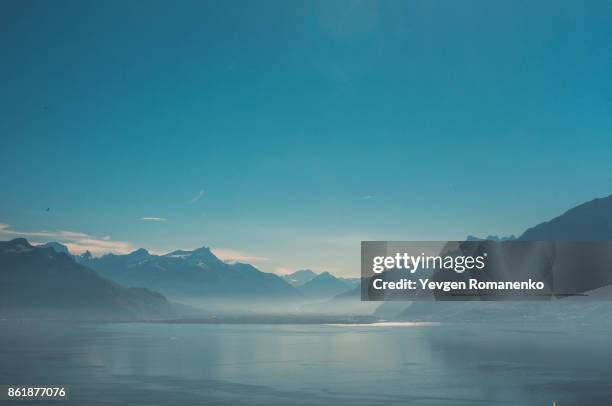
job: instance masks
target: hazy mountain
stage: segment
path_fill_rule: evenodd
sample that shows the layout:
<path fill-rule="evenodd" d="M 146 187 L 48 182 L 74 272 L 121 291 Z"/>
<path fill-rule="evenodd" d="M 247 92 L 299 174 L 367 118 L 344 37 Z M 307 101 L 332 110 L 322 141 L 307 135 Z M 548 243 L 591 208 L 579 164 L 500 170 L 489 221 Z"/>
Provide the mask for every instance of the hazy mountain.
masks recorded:
<path fill-rule="evenodd" d="M 31 246 L 26 239 L 16 239 L 11 241 L 0 242 L 0 316 L 8 318 L 30 318 L 118 320 L 146 320 L 172 317 L 176 315 L 174 307 L 161 294 L 144 289 L 127 289 L 98 275 L 90 269 L 74 261 L 71 255 L 63 251 L 58 244 L 51 244 L 46 247 Z M 57 252 L 58 247 L 62 252 Z"/>
<path fill-rule="evenodd" d="M 90 251 L 88 251 L 76 256 L 76 258 L 77 262 L 90 260 L 91 258 L 92 260 L 93 256 Z"/>
<path fill-rule="evenodd" d="M 376 314 L 385 317 L 404 320 L 444 321 L 502 319 L 523 320 L 530 317 L 544 319 L 563 318 L 607 317 L 612 314 L 612 302 L 583 300 L 578 296 L 543 303 L 525 302 L 485 302 L 481 301 L 457 302 L 438 302 L 424 301 L 411 303 L 407 302 L 403 308 L 393 304 L 385 303 L 378 309 Z M 545 241 L 550 240 L 612 240 L 612 195 L 604 198 L 599 198 L 572 208 L 559 216 L 530 228 L 520 236 L 519 240 Z M 586 292 L 588 298 L 612 297 L 609 286 Z M 395 317 L 390 316 L 395 311 Z"/>
<path fill-rule="evenodd" d="M 318 274 L 309 269 L 305 269 L 303 270 L 299 270 L 287 275 L 282 276 L 283 279 L 290 284 L 295 287 L 302 285 L 310 281 L 315 278 Z"/>
<path fill-rule="evenodd" d="M 308 314 L 338 315 L 351 316 L 359 316 L 372 315 L 379 306 L 381 302 L 369 301 L 361 301 L 361 287 L 358 281 L 356 286 L 349 287 L 349 289 L 326 300 L 320 300 L 316 302 L 311 302 L 300 308 L 300 312 Z"/>
<path fill-rule="evenodd" d="M 56 242 L 49 242 L 47 243 L 36 246 L 44 248 L 49 248 L 53 249 L 56 253 L 63 253 L 73 258 L 78 262 L 85 261 L 94 257 L 89 250 L 81 254 L 77 255 L 70 252 L 66 245 Z"/>
<path fill-rule="evenodd" d="M 206 246 L 192 251 L 179 250 L 163 255 L 152 255 L 144 249 L 140 249 L 126 255 L 109 254 L 99 258 L 79 259 L 81 263 L 86 264 L 104 276 L 126 286 L 135 286 L 149 288 L 160 292 L 171 298 L 196 304 L 207 303 L 221 307 L 238 305 L 242 301 L 254 304 L 265 302 L 273 303 L 282 300 L 297 300 L 302 297 L 297 290 L 275 274 L 263 272 L 248 264 L 238 263 L 230 264 L 219 260 Z"/>
<path fill-rule="evenodd" d="M 351 300 L 356 299 L 361 300 L 361 286 L 359 283 L 359 285 L 351 287 L 351 288 L 345 291 L 334 296 L 331 300 L 345 300 L 349 299 Z"/>
<path fill-rule="evenodd" d="M 530 228 L 521 235 L 519 239 L 524 240 L 612 240 L 612 195 L 607 197 L 595 199 L 575 207 L 553 219 L 542 223 Z"/>
<path fill-rule="evenodd" d="M 318 299 L 325 298 L 330 298 L 347 291 L 351 289 L 351 285 L 335 277 L 328 272 L 323 272 L 314 278 L 298 287 L 298 289 L 305 297 Z"/>
<path fill-rule="evenodd" d="M 507 241 L 516 240 L 516 238 L 514 235 L 506 236 L 488 235 L 487 237 L 483 238 L 478 237 L 473 235 L 469 235 L 466 237 L 466 241 Z"/>
<path fill-rule="evenodd" d="M 46 248 L 50 248 L 54 250 L 55 252 L 59 253 L 63 253 L 71 257 L 72 257 L 72 254 L 71 254 L 66 246 L 62 244 L 55 242 L 50 242 L 37 246 L 39 247 Z"/>
<path fill-rule="evenodd" d="M 353 278 L 340 277 L 336 278 L 343 282 L 351 288 L 359 287 L 361 279 L 359 278 Z"/>
<path fill-rule="evenodd" d="M 455 301 L 451 302 L 443 301 L 420 301 L 409 303 L 400 311 L 393 316 L 387 317 L 378 309 L 376 315 L 380 317 L 406 321 L 451 322 L 465 322 L 469 321 L 482 322 L 518 322 L 523 323 L 532 320 L 542 323 L 559 321 L 589 323 L 612 323 L 612 302 L 606 299 L 610 296 L 609 286 L 587 293 L 587 297 L 570 297 L 556 300 L 532 302 L 520 301 L 513 302 L 505 301 Z M 606 300 L 596 299 L 600 295 L 605 295 Z"/>

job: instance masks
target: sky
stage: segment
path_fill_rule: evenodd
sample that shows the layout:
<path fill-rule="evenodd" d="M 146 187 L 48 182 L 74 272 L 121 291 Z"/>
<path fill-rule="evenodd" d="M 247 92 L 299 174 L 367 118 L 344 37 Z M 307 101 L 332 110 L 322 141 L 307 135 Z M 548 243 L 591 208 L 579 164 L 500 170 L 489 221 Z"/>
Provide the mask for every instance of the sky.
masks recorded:
<path fill-rule="evenodd" d="M 262 270 L 280 273 L 306 268 L 348 276 L 358 276 L 360 240 L 461 240 L 467 235 L 518 235 L 529 227 L 556 216 L 579 203 L 612 194 L 612 3 L 593 1 L 332 1 L 55 1 L 2 0 L 0 6 L 0 240 L 23 236 L 34 242 L 61 241 L 74 251 L 127 252 L 142 246 L 155 253 L 209 246 L 223 259 L 250 262 Z"/>

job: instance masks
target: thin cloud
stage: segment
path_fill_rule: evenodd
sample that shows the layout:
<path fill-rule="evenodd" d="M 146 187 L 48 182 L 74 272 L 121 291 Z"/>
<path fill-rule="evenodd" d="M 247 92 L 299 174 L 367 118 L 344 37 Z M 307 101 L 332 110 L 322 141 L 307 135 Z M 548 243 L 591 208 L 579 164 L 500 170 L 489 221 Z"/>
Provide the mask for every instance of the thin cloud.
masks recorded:
<path fill-rule="evenodd" d="M 55 241 L 66 245 L 71 253 L 78 254 L 88 251 L 96 255 L 102 255 L 110 252 L 120 254 L 125 254 L 133 251 L 134 247 L 131 243 L 123 241 L 113 241 L 110 236 L 96 237 L 85 233 L 65 230 L 51 231 L 44 230 L 40 231 L 22 231 L 13 229 L 9 224 L 0 224 L 0 239 L 21 237 L 31 239 L 41 240 L 45 242 Z"/>
<path fill-rule="evenodd" d="M 205 190 L 201 189 L 196 196 L 189 200 L 189 203 L 192 204 L 200 200 L 204 195 L 204 191 Z"/>
<path fill-rule="evenodd" d="M 161 222 L 166 221 L 166 218 L 160 217 L 141 217 L 140 220 L 143 221 Z"/>
<path fill-rule="evenodd" d="M 297 270 L 295 269 L 294 269 L 282 266 L 280 266 L 273 269 L 273 273 L 274 273 L 281 276 L 288 275 L 295 272 Z"/>
<path fill-rule="evenodd" d="M 233 262 L 247 262 L 252 263 L 265 262 L 270 260 L 270 258 L 259 256 L 252 255 L 248 253 L 238 250 L 218 248 L 211 248 L 212 252 L 219 258 L 224 261 Z"/>

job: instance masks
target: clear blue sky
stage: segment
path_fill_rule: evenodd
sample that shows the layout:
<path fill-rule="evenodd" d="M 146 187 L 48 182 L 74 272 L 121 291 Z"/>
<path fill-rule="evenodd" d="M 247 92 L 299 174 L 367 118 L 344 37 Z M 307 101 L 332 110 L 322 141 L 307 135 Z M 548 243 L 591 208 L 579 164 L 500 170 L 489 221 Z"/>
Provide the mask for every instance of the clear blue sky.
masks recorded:
<path fill-rule="evenodd" d="M 516 234 L 579 203 L 612 193 L 612 2 L 553 1 L 274 1 L 151 1 L 5 1 L 0 1 L 0 137 L 0 239 L 22 234 L 37 242 L 55 239 L 71 244 L 75 249 L 122 250 L 143 246 L 157 252 L 208 245 L 227 258 L 248 259 L 263 270 L 280 271 L 307 267 L 357 276 L 360 239 L 459 239 L 468 234 Z M 141 220 L 156 216 L 166 221 Z"/>

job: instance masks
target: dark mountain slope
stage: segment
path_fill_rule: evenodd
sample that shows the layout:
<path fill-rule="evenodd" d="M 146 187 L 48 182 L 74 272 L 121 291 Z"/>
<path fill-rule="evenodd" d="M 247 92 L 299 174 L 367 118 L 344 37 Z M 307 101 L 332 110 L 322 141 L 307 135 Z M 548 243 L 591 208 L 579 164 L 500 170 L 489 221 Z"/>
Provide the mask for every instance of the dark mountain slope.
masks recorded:
<path fill-rule="evenodd" d="M 345 282 L 340 280 L 327 272 L 323 272 L 308 282 L 298 287 L 299 291 L 306 297 L 311 298 L 331 298 L 337 295 L 345 292 L 351 289 L 351 286 Z"/>
<path fill-rule="evenodd" d="M 575 207 L 553 219 L 539 224 L 527 230 L 521 235 L 519 239 L 524 240 L 612 240 L 612 195 L 607 197 L 595 199 Z"/>
<path fill-rule="evenodd" d="M 144 287 L 158 291 L 173 299 L 187 300 L 195 303 L 208 300 L 225 301 L 261 301 L 296 300 L 302 297 L 297 290 L 275 274 L 262 272 L 249 264 L 237 263 L 231 264 L 220 261 L 206 246 L 192 251 L 175 251 L 165 255 L 152 255 L 142 248 L 127 255 L 106 255 L 100 258 L 80 259 L 81 263 L 85 264 L 106 277 L 126 286 Z"/>
<path fill-rule="evenodd" d="M 304 270 L 299 270 L 287 275 L 284 275 L 282 278 L 287 282 L 293 286 L 297 287 L 306 283 L 310 281 L 315 278 L 318 274 L 309 269 L 302 269 Z"/>
<path fill-rule="evenodd" d="M 116 320 L 145 320 L 171 317 L 175 315 L 173 307 L 161 294 L 144 289 L 127 289 L 100 276 L 90 269 L 74 261 L 68 254 L 55 252 L 55 248 L 35 247 L 31 245 L 24 239 L 17 239 L 0 243 L 0 314 L 4 317 L 10 318 L 29 317 L 34 318 Z"/>

